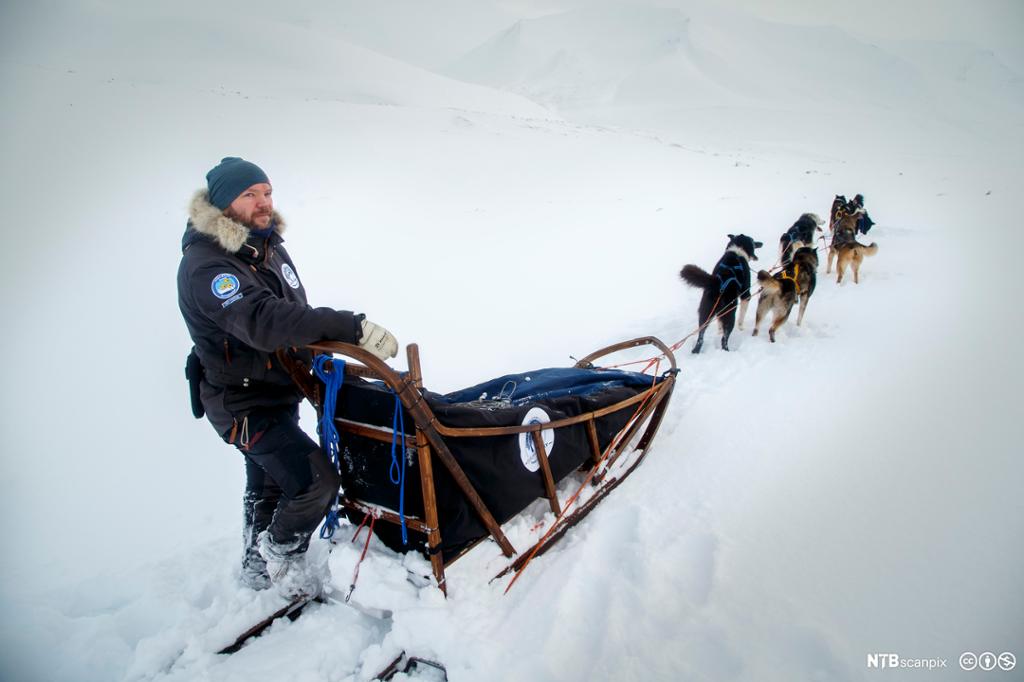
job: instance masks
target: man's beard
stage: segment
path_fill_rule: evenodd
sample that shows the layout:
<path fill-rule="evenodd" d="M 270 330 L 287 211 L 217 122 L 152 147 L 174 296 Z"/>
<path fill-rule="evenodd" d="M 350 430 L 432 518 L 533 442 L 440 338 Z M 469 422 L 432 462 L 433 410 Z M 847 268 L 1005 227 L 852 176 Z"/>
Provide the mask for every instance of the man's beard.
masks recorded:
<path fill-rule="evenodd" d="M 240 216 L 229 208 L 225 213 L 225 215 L 251 230 L 264 230 L 270 227 L 272 223 L 272 212 L 269 211 L 260 213 L 253 214 L 250 220 L 245 220 Z M 261 225 L 256 222 L 257 218 L 266 217 L 268 218 L 266 225 Z"/>

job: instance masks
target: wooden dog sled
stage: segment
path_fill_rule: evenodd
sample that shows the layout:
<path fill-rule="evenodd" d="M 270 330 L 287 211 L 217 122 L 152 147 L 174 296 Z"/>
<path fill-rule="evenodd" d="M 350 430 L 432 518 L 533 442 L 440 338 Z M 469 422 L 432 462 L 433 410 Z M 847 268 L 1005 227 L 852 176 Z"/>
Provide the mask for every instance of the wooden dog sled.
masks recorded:
<path fill-rule="evenodd" d="M 642 337 L 600 349 L 578 361 L 573 368 L 549 369 L 503 377 L 455 393 L 440 395 L 424 390 L 417 344 L 407 346 L 408 372 L 400 373 L 358 346 L 327 341 L 309 346 L 313 351 L 344 360 L 344 384 L 338 394 L 334 421 L 341 440 L 342 508 L 354 523 L 371 519 L 382 542 L 399 551 L 419 550 L 429 558 L 437 585 L 447 593 L 445 570 L 476 545 L 490 537 L 510 563 L 495 578 L 522 567 L 534 556 L 544 552 L 585 516 L 641 463 L 663 419 L 678 371 L 672 351 L 655 337 Z M 500 527 L 540 497 L 545 498 L 555 518 L 539 541 L 516 550 Z M 596 368 L 594 362 L 616 352 L 645 345 L 657 347 L 670 367 L 659 375 Z M 322 418 L 326 385 L 301 363 L 279 352 L 279 358 Z M 560 500 L 555 488 L 559 481 L 575 471 L 584 481 L 572 498 Z M 401 489 L 394 484 L 396 468 L 405 469 Z"/>

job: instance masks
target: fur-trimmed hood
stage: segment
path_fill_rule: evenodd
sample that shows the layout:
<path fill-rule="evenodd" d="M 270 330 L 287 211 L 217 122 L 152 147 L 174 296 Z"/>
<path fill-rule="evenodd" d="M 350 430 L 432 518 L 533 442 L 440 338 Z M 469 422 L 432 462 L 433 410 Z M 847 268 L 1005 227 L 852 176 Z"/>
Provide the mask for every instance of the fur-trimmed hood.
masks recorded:
<path fill-rule="evenodd" d="M 224 215 L 222 211 L 209 202 L 207 189 L 199 189 L 193 197 L 189 206 L 189 226 L 197 232 L 210 238 L 229 253 L 234 253 L 240 250 L 250 236 L 250 229 L 237 221 Z M 285 231 L 285 221 L 275 210 L 272 215 L 272 222 L 275 231 L 280 235 Z"/>

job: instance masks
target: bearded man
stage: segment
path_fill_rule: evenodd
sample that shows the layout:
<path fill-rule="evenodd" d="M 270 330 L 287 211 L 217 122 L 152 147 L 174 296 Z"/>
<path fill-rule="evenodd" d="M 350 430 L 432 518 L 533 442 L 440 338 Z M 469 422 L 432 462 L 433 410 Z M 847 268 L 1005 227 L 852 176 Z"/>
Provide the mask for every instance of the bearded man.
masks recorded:
<path fill-rule="evenodd" d="M 312 533 L 330 507 L 341 483 L 326 453 L 298 426 L 298 406 L 303 396 L 275 355 L 277 349 L 288 349 L 309 365 L 312 359 L 306 345 L 325 339 L 357 344 L 384 360 L 397 354 L 398 342 L 387 330 L 350 311 L 310 307 L 296 267 L 283 246 L 284 221 L 274 209 L 271 181 L 261 168 L 239 157 L 226 157 L 206 175 L 207 185 L 192 198 L 177 278 L 179 306 L 194 345 L 186 366 L 192 385 L 194 415 L 205 415 L 222 439 L 244 454 L 246 480 L 241 581 L 256 590 L 275 586 L 287 598 L 318 596 L 329 576 L 325 556 L 317 562 L 306 555 Z"/>

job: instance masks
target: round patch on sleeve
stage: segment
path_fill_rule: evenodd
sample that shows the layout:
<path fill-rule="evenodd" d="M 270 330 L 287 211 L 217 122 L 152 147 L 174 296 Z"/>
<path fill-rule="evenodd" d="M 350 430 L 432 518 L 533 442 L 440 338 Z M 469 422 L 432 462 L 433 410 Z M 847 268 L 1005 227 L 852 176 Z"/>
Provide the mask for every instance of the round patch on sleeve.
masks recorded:
<path fill-rule="evenodd" d="M 228 273 L 222 273 L 215 276 L 212 281 L 211 286 L 212 293 L 219 299 L 226 299 L 234 295 L 239 290 L 240 286 L 239 280 L 235 275 Z"/>
<path fill-rule="evenodd" d="M 294 289 L 298 289 L 300 285 L 299 279 L 293 269 L 288 263 L 283 263 L 281 270 L 282 274 L 289 286 Z"/>

